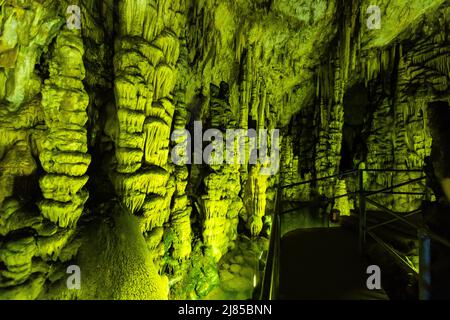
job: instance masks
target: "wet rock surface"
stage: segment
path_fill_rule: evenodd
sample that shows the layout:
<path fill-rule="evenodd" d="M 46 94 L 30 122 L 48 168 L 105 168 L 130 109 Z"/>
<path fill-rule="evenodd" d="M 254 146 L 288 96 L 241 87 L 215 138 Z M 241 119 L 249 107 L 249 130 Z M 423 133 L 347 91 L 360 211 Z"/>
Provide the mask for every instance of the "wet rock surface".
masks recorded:
<path fill-rule="evenodd" d="M 158 274 L 170 277 L 171 296 L 196 299 L 208 296 L 247 299 L 251 294 L 262 234 L 268 236 L 278 184 L 302 182 L 334 174 L 349 168 L 421 168 L 433 142 L 437 149 L 447 150 L 446 131 L 427 121 L 437 108 L 449 108 L 448 7 L 443 0 L 377 1 L 382 13 L 382 29 L 367 29 L 367 0 L 276 0 L 103 0 L 6 0 L 1 2 L 0 35 L 0 299 L 35 299 L 66 277 L 66 267 L 76 261 L 85 228 L 109 215 L 108 204 L 118 200 L 136 220 L 148 250 L 140 252 L 153 263 Z M 170 138 L 176 129 L 193 133 L 195 120 L 201 122 L 204 130 L 220 129 L 226 138 L 226 129 L 281 130 L 281 169 L 269 177 L 260 173 L 268 165 L 262 161 L 232 165 L 198 164 L 175 165 L 171 155 L 179 143 L 188 144 L 187 137 Z M 355 178 L 309 183 L 282 192 L 287 201 L 302 201 L 344 194 L 357 188 Z M 364 179 L 366 189 L 376 189 L 418 177 L 416 173 L 393 174 L 367 174 Z M 404 211 L 416 209 L 422 199 L 420 195 L 384 195 L 376 200 Z M 342 197 L 334 204 L 344 216 L 355 206 L 355 198 Z M 447 156 L 438 153 L 441 174 L 447 172 Z M 425 186 L 418 184 L 399 191 L 422 192 Z M 79 6 L 80 17 L 67 12 L 68 6 Z M 441 139 L 432 138 L 429 131 L 443 131 Z M 267 147 L 272 148 L 274 140 L 269 138 Z M 79 18 L 79 27 L 69 24 Z M 254 237 L 243 241 L 243 234 Z M 220 280 L 221 285 L 210 292 Z"/>
<path fill-rule="evenodd" d="M 264 238 L 252 239 L 240 236 L 237 241 L 235 248 L 231 250 L 223 256 L 218 265 L 220 281 L 219 286 L 210 292 L 205 298 L 212 300 L 243 300 L 252 299 L 255 292 L 255 288 L 260 284 L 264 269 L 264 262 L 265 254 L 268 249 L 268 240 Z"/>

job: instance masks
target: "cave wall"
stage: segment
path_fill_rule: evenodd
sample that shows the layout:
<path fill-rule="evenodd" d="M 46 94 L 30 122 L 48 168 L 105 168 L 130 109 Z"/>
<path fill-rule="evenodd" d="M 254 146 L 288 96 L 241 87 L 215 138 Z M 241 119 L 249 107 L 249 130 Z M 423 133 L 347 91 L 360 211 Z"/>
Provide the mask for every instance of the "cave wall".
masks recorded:
<path fill-rule="evenodd" d="M 365 167 L 375 169 L 421 169 L 425 166 L 424 159 L 431 154 L 432 139 L 431 132 L 432 127 L 428 120 L 428 104 L 437 100 L 448 101 L 448 80 L 449 74 L 447 53 L 448 49 L 447 30 L 449 25 L 446 16 L 448 12 L 448 6 L 443 5 L 441 9 L 424 16 L 407 32 L 399 37 L 397 41 L 377 52 L 380 69 L 376 72 L 383 75 L 384 80 L 380 83 L 369 82 L 371 89 L 373 115 L 371 119 L 371 128 L 366 132 L 367 144 Z M 367 174 L 365 187 L 370 190 L 376 190 L 387 186 L 400 183 L 423 176 L 423 173 L 407 172 L 403 173 Z M 419 195 L 382 195 L 377 198 L 383 204 L 397 211 L 407 212 L 417 209 L 424 197 Z M 395 191 L 412 192 L 425 192 L 425 186 L 423 181 L 416 184 L 400 187 Z M 410 36 L 411 31 L 415 36 Z"/>
<path fill-rule="evenodd" d="M 437 10 L 424 15 L 416 20 L 393 39 L 383 33 L 389 31 L 382 28 L 380 37 L 390 38 L 379 48 L 373 48 L 371 44 L 365 44 L 365 35 L 359 31 L 355 34 L 356 40 L 352 40 L 350 52 L 354 57 L 349 71 L 348 82 L 345 89 L 347 97 L 343 98 L 343 116 L 339 114 L 339 108 L 328 108 L 324 102 L 330 98 L 323 99 L 319 88 L 319 99 L 310 106 L 297 113 L 285 140 L 282 162 L 282 174 L 285 185 L 330 175 L 340 172 L 359 168 L 382 169 L 423 169 L 424 159 L 431 154 L 432 140 L 427 112 L 429 103 L 436 101 L 448 101 L 448 38 L 447 34 L 448 24 L 448 4 L 443 4 Z M 358 190 L 357 177 L 351 176 L 342 181 L 329 182 L 330 191 L 308 184 L 284 190 L 286 200 L 306 201 L 314 198 L 316 190 L 327 196 L 338 195 L 342 188 L 344 193 Z M 365 173 L 364 186 L 366 190 L 378 190 L 393 184 L 397 184 L 420 177 L 423 173 L 410 172 L 406 173 Z M 411 211 L 417 209 L 424 197 L 420 195 L 375 195 L 374 200 L 397 211 Z M 404 192 L 425 192 L 425 187 L 423 182 L 395 189 Z M 319 124 L 335 118 L 341 127 L 335 127 Z M 319 69 L 318 78 L 329 77 L 327 69 Z M 345 166 L 340 163 L 342 152 L 346 153 L 349 158 Z M 350 143 L 350 147 L 340 152 L 341 140 L 343 144 Z M 339 67 L 339 61 L 333 60 L 331 64 L 333 70 Z M 323 91 L 329 96 L 329 88 L 323 84 Z M 336 87 L 336 77 L 329 82 Z M 350 198 L 350 209 L 356 199 Z M 316 157 L 316 162 L 311 161 L 311 156 Z M 311 117 L 314 112 L 319 115 Z"/>

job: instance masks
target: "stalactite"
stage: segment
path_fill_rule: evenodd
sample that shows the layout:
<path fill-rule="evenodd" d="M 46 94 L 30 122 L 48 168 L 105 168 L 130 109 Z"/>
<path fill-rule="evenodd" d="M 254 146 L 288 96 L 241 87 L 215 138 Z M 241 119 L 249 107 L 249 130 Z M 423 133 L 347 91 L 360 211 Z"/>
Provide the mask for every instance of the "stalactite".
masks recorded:
<path fill-rule="evenodd" d="M 19 54 L 15 62 L 17 67 L 10 65 L 10 78 L 4 98 L 9 99 L 11 109 L 16 109 L 15 116 L 8 115 L 7 109 L 2 110 L 0 123 L 8 130 L 2 132 L 1 151 L 6 145 L 7 153 L 0 165 L 21 180 L 24 190 L 15 195 L 6 190 L 8 184 L 7 175 L 2 177 L 2 184 L 0 194 L 1 205 L 0 233 L 6 237 L 10 231 L 16 232 L 15 241 L 10 244 L 0 241 L 0 261 L 7 264 L 7 270 L 0 270 L 0 299 L 36 299 L 49 279 L 58 281 L 63 263 L 71 259 L 76 255 L 80 242 L 75 239 L 78 233 L 77 223 L 84 210 L 89 193 L 83 188 L 88 179 L 86 173 L 91 160 L 88 151 L 87 109 L 89 98 L 84 88 L 85 73 L 84 62 L 85 45 L 80 30 L 69 30 L 64 25 L 65 4 L 46 1 L 22 8 L 17 2 L 2 5 L 2 16 L 8 17 L 1 40 L 3 52 L 5 43 L 15 46 Z M 17 16 L 18 11 L 22 17 L 17 28 L 9 30 Z M 16 262 L 10 260 L 10 249 L 18 253 Z M 38 161 L 42 165 L 43 174 L 36 170 Z M 10 159 L 16 168 L 6 168 Z M 16 189 L 17 185 L 12 179 L 9 187 Z M 14 37 L 18 42 L 11 42 L 8 37 Z M 37 206 L 29 207 L 37 199 Z M 41 196 L 34 195 L 40 188 Z M 33 230 L 32 238 L 28 230 Z M 0 60 L 4 61 L 2 54 Z"/>
<path fill-rule="evenodd" d="M 421 168 L 432 147 L 426 106 L 433 100 L 448 101 L 448 7 L 440 0 L 399 2 L 381 1 L 382 29 L 372 30 L 366 26 L 366 0 L 313 1 L 296 1 L 202 0 L 144 0 L 0 1 L 0 299 L 71 298 L 167 298 L 168 287 L 172 298 L 212 298 L 238 290 L 253 290 L 254 273 L 243 266 L 255 254 L 245 251 L 269 237 L 277 183 L 291 184 L 339 173 L 345 132 L 344 113 L 353 106 L 353 88 L 365 87 L 369 100 L 360 135 L 362 147 L 351 161 L 361 168 Z M 175 165 L 169 155 L 177 144 L 189 145 L 185 136 L 171 141 L 173 130 L 191 130 L 194 121 L 201 121 L 204 129 L 279 129 L 282 134 L 281 173 L 270 176 L 260 174 L 269 164 L 261 158 L 256 163 Z M 350 197 L 340 197 L 355 189 L 355 179 L 348 178 L 302 185 L 283 190 L 283 200 L 307 202 L 318 196 L 337 197 L 333 206 L 346 216 L 354 206 Z M 376 195 L 373 199 L 399 212 L 417 209 L 420 199 L 416 195 Z M 419 176 L 415 174 L 364 174 L 364 188 L 375 190 Z M 66 292 L 67 264 L 81 265 L 83 290 Z M 81 29 L 68 30 L 68 4 L 81 7 Z M 401 187 L 398 191 L 423 192 L 423 185 Z M 247 160 L 252 141 L 245 139 Z M 250 236 L 250 246 L 241 246 L 245 237 Z M 107 266 L 108 272 L 99 274 L 99 266 Z M 269 137 L 268 148 L 275 142 Z M 259 147 L 266 141 L 256 140 Z"/>
<path fill-rule="evenodd" d="M 242 208 L 242 201 L 238 196 L 241 189 L 239 172 L 240 164 L 224 164 L 219 166 L 209 165 L 213 172 L 204 179 L 206 194 L 202 196 L 201 203 L 204 214 L 203 227 L 203 240 L 206 246 L 210 247 L 214 258 L 217 262 L 233 245 L 233 242 L 237 236 L 236 232 L 239 214 Z M 221 94 L 217 87 L 211 90 L 212 95 L 211 100 L 212 125 L 217 124 L 216 128 L 232 128 L 237 126 L 229 104 Z M 220 89 L 225 91 L 227 87 L 223 82 Z M 224 139 L 226 142 L 226 135 Z"/>
<path fill-rule="evenodd" d="M 170 221 L 174 236 L 172 257 L 177 260 L 185 260 L 190 256 L 192 249 L 192 233 L 190 216 L 192 211 L 189 200 L 186 194 L 186 190 L 189 174 L 187 166 L 177 166 L 174 171 L 175 179 L 174 201 L 171 210 Z M 186 98 L 186 81 L 180 81 L 175 92 L 175 98 L 176 104 L 175 113 L 173 121 L 175 130 L 180 129 L 185 129 L 188 119 L 187 107 L 185 102 Z M 178 68 L 181 80 L 186 80 L 182 77 L 187 75 L 188 69 L 188 54 L 185 41 L 183 41 L 180 51 L 180 55 L 178 63 Z M 187 156 L 186 154 L 180 154 L 180 157 Z M 179 143 L 182 141 L 173 141 Z M 187 139 L 184 138 L 183 143 Z"/>
<path fill-rule="evenodd" d="M 347 196 L 348 192 L 346 182 L 344 179 L 337 180 L 335 188 L 335 193 L 336 197 L 340 197 L 335 200 L 334 208 L 335 208 L 339 211 L 341 216 L 350 216 L 351 212 L 349 211 L 352 209 L 349 201 L 349 197 Z"/>
<path fill-rule="evenodd" d="M 82 58 L 84 51 L 82 41 L 77 31 L 64 30 L 57 37 L 56 45 L 50 65 L 50 79 L 45 82 L 42 95 L 42 102 L 46 125 L 50 128 L 47 137 L 51 137 L 44 144 L 44 148 L 39 156 L 41 163 L 47 174 L 40 179 L 40 184 L 45 200 L 38 204 L 43 216 L 62 227 L 74 226 L 83 211 L 83 206 L 88 197 L 88 192 L 81 190 L 89 178 L 85 174 L 90 163 L 90 155 L 85 153 L 86 147 L 68 152 L 61 152 L 57 139 L 62 136 L 71 140 L 77 135 L 72 135 L 71 131 L 78 132 L 83 129 L 87 121 L 86 109 L 88 102 L 88 98 L 82 84 L 85 73 Z M 75 145 L 79 145 L 87 140 L 84 136 Z M 67 95 L 72 98 L 64 99 Z"/>
<path fill-rule="evenodd" d="M 357 17 L 355 13 L 357 9 L 357 1 L 352 1 L 349 3 L 342 3 L 342 13 L 339 21 L 340 27 L 340 31 L 337 36 L 337 51 L 329 57 L 330 63 L 334 68 L 334 73 L 327 70 L 327 65 L 324 66 L 319 74 L 319 88 L 320 96 L 318 97 L 320 121 L 320 127 L 318 147 L 316 151 L 316 174 L 317 178 L 335 175 L 339 171 L 339 167 L 341 156 L 342 132 L 344 121 L 344 95 L 348 87 L 349 77 L 352 66 L 352 55 L 356 50 L 356 44 L 352 41 L 357 35 L 356 25 Z M 336 181 L 324 181 L 318 183 L 318 192 L 330 198 L 336 192 L 335 187 Z M 333 81 L 329 80 L 329 76 L 333 77 Z M 331 82 L 333 85 L 332 89 L 330 86 Z"/>
<path fill-rule="evenodd" d="M 176 72 L 175 68 L 180 52 L 178 30 L 171 29 L 177 22 L 177 14 L 174 8 L 184 9 L 178 1 L 133 1 L 123 0 L 119 5 L 121 28 L 120 38 L 117 42 L 117 50 L 115 60 L 115 88 L 119 129 L 116 148 L 117 172 L 122 174 L 115 175 L 116 187 L 128 208 L 135 213 L 142 209 L 141 226 L 143 231 L 148 232 L 168 221 L 173 190 L 173 184 L 166 166 L 168 160 L 170 129 L 175 108 L 172 102 L 172 94 L 176 81 Z M 145 187 L 134 185 L 136 179 L 143 180 Z M 166 189 L 166 192 L 159 193 L 155 196 L 153 191 Z M 159 177 L 155 180 L 146 180 L 156 175 Z"/>

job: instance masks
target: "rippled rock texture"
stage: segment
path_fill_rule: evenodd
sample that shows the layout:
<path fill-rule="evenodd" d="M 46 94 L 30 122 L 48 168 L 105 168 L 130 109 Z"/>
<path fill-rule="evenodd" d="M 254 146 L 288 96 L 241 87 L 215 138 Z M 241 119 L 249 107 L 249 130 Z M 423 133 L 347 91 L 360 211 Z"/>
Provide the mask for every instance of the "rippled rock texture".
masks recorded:
<path fill-rule="evenodd" d="M 0 0 L 0 299 L 151 299 L 248 298 L 255 285 L 246 249 L 259 254 L 270 232 L 278 185 L 306 181 L 303 185 L 282 191 L 283 198 L 290 201 L 309 201 L 318 197 L 336 197 L 357 189 L 356 177 L 312 182 L 307 181 L 355 168 L 400 169 L 421 168 L 432 149 L 433 137 L 445 137 L 444 129 L 427 120 L 437 107 L 449 108 L 448 4 L 441 0 L 377 1 L 381 16 L 381 28 L 368 28 L 370 0 L 61 0 Z M 187 130 L 193 135 L 196 121 L 206 129 L 219 129 L 227 139 L 226 129 L 280 130 L 281 166 L 272 176 L 260 173 L 268 165 L 260 159 L 254 163 L 217 164 L 197 163 L 176 165 L 170 152 L 181 143 L 189 144 L 185 137 L 170 138 L 175 130 Z M 397 175 L 368 173 L 364 178 L 365 189 L 376 189 L 417 177 L 415 173 Z M 377 200 L 398 210 L 408 211 L 418 208 L 421 198 L 415 195 L 389 195 Z M 68 266 L 81 267 L 81 290 L 67 289 Z M 355 197 L 348 196 L 333 204 L 345 216 L 355 207 Z M 440 155 L 439 178 L 448 182 L 446 156 Z M 422 192 L 425 186 L 418 184 L 400 190 Z M 445 150 L 445 139 L 435 139 L 435 147 Z M 245 246 L 236 241 L 242 236 L 248 237 Z M 263 142 L 275 148 L 275 141 L 270 138 Z M 246 140 L 247 151 L 252 141 Z"/>

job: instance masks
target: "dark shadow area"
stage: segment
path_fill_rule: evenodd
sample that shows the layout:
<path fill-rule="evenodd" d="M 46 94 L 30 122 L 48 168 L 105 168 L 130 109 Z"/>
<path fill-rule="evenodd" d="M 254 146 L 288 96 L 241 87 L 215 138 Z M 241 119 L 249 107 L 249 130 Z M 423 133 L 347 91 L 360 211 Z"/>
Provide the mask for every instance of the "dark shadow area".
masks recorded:
<path fill-rule="evenodd" d="M 366 139 L 364 130 L 369 122 L 373 110 L 372 110 L 369 98 L 369 93 L 364 84 L 357 84 L 350 89 L 344 96 L 344 116 L 343 135 L 341 151 L 340 171 L 342 172 L 354 169 L 355 165 L 353 160 L 358 159 L 364 159 L 364 155 L 367 153 L 365 143 Z"/>
<path fill-rule="evenodd" d="M 367 290 L 366 283 L 368 277 L 366 270 L 369 265 L 358 252 L 357 243 L 357 237 L 352 231 L 345 228 L 319 228 L 312 230 L 297 230 L 289 233 L 281 240 L 280 299 L 337 300 L 355 299 L 359 300 L 374 299 L 388 299 L 383 290 Z"/>

